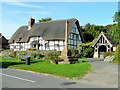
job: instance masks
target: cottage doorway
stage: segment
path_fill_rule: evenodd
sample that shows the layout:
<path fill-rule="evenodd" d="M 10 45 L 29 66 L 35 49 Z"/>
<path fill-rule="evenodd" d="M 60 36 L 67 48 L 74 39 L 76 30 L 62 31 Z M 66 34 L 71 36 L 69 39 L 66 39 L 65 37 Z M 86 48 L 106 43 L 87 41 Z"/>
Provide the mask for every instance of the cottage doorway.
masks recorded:
<path fill-rule="evenodd" d="M 100 45 L 98 49 L 99 57 L 99 58 L 103 58 L 104 53 L 107 51 L 107 47 L 105 45 L 101 45 L 101 47 Z"/>

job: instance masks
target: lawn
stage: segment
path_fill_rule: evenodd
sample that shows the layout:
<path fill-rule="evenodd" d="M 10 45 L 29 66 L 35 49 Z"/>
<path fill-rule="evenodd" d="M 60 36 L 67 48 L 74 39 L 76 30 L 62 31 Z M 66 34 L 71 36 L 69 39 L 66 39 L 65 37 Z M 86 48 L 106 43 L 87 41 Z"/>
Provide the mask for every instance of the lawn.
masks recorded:
<path fill-rule="evenodd" d="M 77 79 L 81 78 L 91 70 L 91 64 L 87 63 L 88 62 L 84 62 L 73 64 L 53 64 L 46 60 L 33 60 L 31 61 L 31 65 L 27 65 L 26 67 L 25 62 L 26 61 L 18 62 L 19 61 L 14 59 L 11 61 L 15 61 L 11 63 L 11 65 L 6 66 L 11 68 L 12 66 L 12 68 L 15 67 L 15 69 L 19 69 L 32 71 L 42 73 L 54 75 L 64 77 L 73 78 L 77 78 Z M 9 59 L 8 60 L 9 62 Z"/>
<path fill-rule="evenodd" d="M 20 61 L 19 59 L 13 58 L 12 59 L 6 58 L 2 58 L 1 56 L 0 61 L 0 67 L 5 68 L 7 68 L 19 66 L 25 66 L 25 61 Z M 31 60 L 31 64 L 38 63 L 36 62 L 41 62 L 41 60 Z"/>

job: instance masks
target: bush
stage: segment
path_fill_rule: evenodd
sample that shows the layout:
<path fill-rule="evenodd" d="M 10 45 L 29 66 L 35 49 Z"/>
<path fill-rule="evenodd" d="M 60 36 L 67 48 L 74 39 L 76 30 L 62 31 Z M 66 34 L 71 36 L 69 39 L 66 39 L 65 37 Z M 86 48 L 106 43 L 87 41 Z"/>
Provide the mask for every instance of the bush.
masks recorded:
<path fill-rule="evenodd" d="M 119 47 L 117 47 L 114 55 L 115 57 L 115 62 L 116 60 L 119 64 L 120 62 L 120 45 L 117 46 Z"/>
<path fill-rule="evenodd" d="M 15 51 L 10 51 L 10 52 L 9 56 L 13 58 L 16 58 L 17 54 L 17 52 Z"/>
<path fill-rule="evenodd" d="M 37 49 L 33 48 L 28 48 L 27 51 L 35 51 Z"/>
<path fill-rule="evenodd" d="M 57 56 L 55 57 L 50 61 L 53 63 L 58 64 L 58 62 L 62 60 L 60 57 Z"/>
<path fill-rule="evenodd" d="M 76 57 L 80 58 L 81 56 L 78 50 L 73 50 L 72 48 L 71 53 L 71 55 L 72 57 Z"/>
<path fill-rule="evenodd" d="M 113 56 L 114 54 L 114 52 L 105 52 L 103 56 L 105 58 L 108 56 Z"/>
<path fill-rule="evenodd" d="M 93 57 L 93 48 L 89 47 L 87 49 L 86 47 L 83 51 L 82 55 L 85 57 Z"/>
<path fill-rule="evenodd" d="M 33 52 L 31 53 L 30 53 L 29 57 L 30 55 L 30 57 L 39 59 L 44 56 L 39 52 Z"/>
<path fill-rule="evenodd" d="M 4 57 L 9 57 L 16 58 L 17 54 L 16 51 L 6 50 L 5 50 L 1 52 L 1 56 Z"/>
<path fill-rule="evenodd" d="M 29 53 L 26 51 L 17 51 L 17 55 L 16 58 L 20 59 L 24 59 L 29 56 Z"/>
<path fill-rule="evenodd" d="M 43 58 L 51 60 L 50 61 L 50 62 L 58 64 L 58 61 L 63 60 L 58 56 L 60 56 L 60 52 L 55 51 L 51 51 L 50 53 L 45 54 L 45 57 Z"/>
<path fill-rule="evenodd" d="M 104 61 L 106 62 L 110 62 L 114 60 L 114 56 L 108 56 L 106 57 L 105 57 Z"/>

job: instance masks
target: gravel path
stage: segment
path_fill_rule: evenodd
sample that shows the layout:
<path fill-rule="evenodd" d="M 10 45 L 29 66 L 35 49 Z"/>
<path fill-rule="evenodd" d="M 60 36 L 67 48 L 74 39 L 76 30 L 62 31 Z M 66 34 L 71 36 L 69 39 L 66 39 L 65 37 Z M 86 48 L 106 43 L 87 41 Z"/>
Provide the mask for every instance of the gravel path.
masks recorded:
<path fill-rule="evenodd" d="M 91 71 L 87 74 L 84 76 L 82 80 L 88 82 L 101 84 L 113 86 L 113 88 L 117 88 L 118 86 L 118 65 L 116 64 L 107 63 L 102 60 L 104 59 L 98 59 L 88 58 L 90 59 L 86 59 L 88 60 L 91 65 L 92 63 L 92 71 Z"/>

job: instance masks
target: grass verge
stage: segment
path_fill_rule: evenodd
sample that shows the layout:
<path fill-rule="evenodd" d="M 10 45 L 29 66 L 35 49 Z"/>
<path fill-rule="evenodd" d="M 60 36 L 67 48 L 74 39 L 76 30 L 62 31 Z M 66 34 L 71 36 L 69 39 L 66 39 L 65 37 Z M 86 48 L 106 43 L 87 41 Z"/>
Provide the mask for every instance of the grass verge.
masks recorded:
<path fill-rule="evenodd" d="M 28 70 L 41 73 L 45 73 L 54 75 L 64 77 L 73 78 L 78 77 L 76 78 L 81 78 L 91 70 L 91 65 L 88 63 L 83 63 L 69 64 L 52 64 L 48 62 L 39 62 L 41 63 L 37 63 L 32 65 L 19 67 L 18 69 L 27 70 Z"/>
<path fill-rule="evenodd" d="M 35 72 L 49 74 L 62 77 L 66 77 L 71 79 L 75 78 L 73 79 L 79 79 L 81 78 L 91 70 L 91 64 L 87 63 L 88 62 L 84 62 L 73 64 L 53 64 L 48 61 L 44 60 L 37 60 L 37 62 L 35 63 L 31 63 L 31 65 L 27 65 L 27 67 L 24 63 L 26 62 L 17 62 L 17 61 L 12 64 L 14 65 L 10 65 L 6 67 L 12 68 L 24 70 L 34 71 Z M 33 61 L 35 62 L 34 59 Z M 15 64 L 16 63 L 18 64 Z"/>

